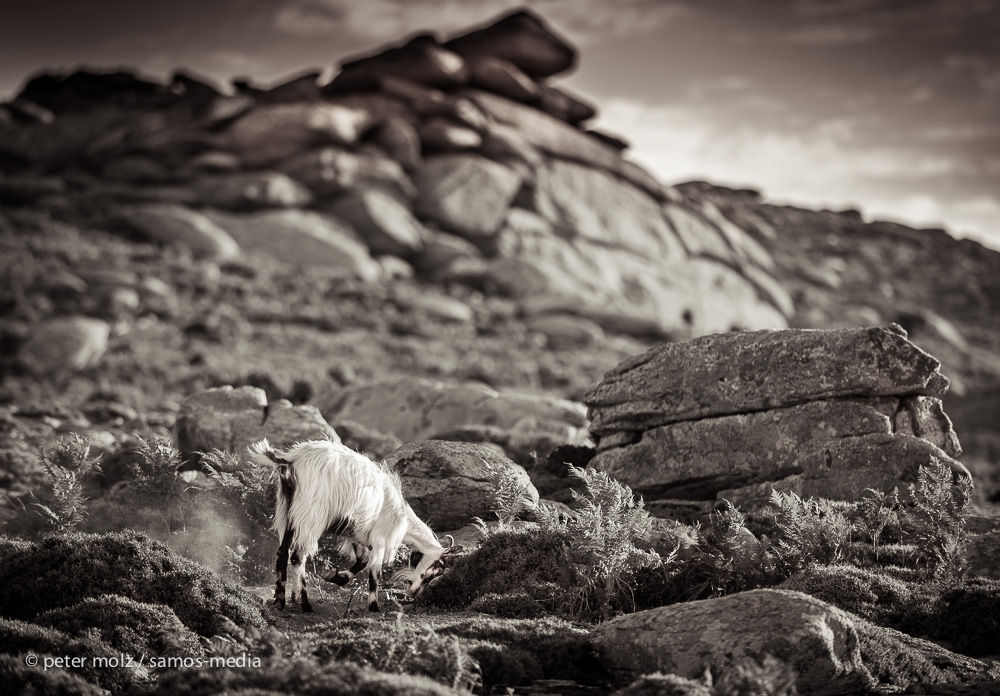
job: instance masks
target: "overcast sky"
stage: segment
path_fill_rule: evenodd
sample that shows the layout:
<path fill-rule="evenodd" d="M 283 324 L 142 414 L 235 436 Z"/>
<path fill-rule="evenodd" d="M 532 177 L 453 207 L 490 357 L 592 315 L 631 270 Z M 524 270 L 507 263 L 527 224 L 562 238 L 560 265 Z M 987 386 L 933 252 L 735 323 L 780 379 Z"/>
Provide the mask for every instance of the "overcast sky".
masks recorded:
<path fill-rule="evenodd" d="M 579 69 L 558 81 L 599 107 L 598 127 L 623 135 L 634 144 L 630 156 L 668 183 L 694 179 L 762 189 L 769 199 L 816 207 L 859 208 L 868 216 L 895 219 L 915 225 L 944 226 L 957 236 L 973 236 L 1000 250 L 1000 0 L 540 0 L 533 2 L 442 0 L 37 0 L 6 3 L 0 11 L 0 96 L 11 96 L 28 75 L 45 68 L 134 66 L 150 76 L 165 76 L 179 66 L 220 80 L 247 75 L 264 84 L 312 67 L 330 67 L 342 58 L 428 27 L 446 35 L 519 5 L 529 5 L 581 49 Z"/>

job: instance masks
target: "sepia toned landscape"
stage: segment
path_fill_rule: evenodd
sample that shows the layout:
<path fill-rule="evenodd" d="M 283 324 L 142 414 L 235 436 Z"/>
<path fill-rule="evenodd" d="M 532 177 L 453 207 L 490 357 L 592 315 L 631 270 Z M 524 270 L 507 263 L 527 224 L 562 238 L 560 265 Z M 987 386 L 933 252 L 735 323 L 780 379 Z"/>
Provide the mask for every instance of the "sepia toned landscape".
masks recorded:
<path fill-rule="evenodd" d="M 519 8 L 458 29 L 429 27 L 348 56 L 334 70 L 304 69 L 278 80 L 239 78 L 228 84 L 183 68 L 162 79 L 131 68 L 82 67 L 29 74 L 0 108 L 0 690 L 12 694 L 685 694 L 1000 694 L 1000 258 L 987 233 L 913 227 L 860 211 L 774 202 L 764 190 L 704 181 L 665 181 L 642 165 L 628 134 L 604 129 L 600 105 L 562 82 L 589 55 L 539 10 Z M 331 463 L 323 485 L 310 489 L 294 445 L 320 439 L 369 456 L 435 537 L 423 551 L 403 544 L 379 577 L 347 570 L 382 538 L 357 543 L 363 520 L 338 518 L 337 495 L 355 501 L 372 493 Z M 283 529 L 271 525 L 288 491 L 317 501 L 306 509 L 331 527 L 314 555 L 275 564 Z M 414 598 L 412 578 L 442 554 Z M 275 451 L 254 458 L 248 449 L 266 438 Z"/>

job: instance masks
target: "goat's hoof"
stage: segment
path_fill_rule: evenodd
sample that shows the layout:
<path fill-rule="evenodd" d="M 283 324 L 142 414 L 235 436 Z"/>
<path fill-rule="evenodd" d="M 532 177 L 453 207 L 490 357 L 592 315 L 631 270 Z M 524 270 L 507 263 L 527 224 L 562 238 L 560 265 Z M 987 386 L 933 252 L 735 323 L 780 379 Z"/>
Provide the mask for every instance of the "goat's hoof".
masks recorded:
<path fill-rule="evenodd" d="M 302 604 L 302 613 L 314 613 L 314 609 L 310 603 L 305 600 Z"/>
<path fill-rule="evenodd" d="M 273 606 L 280 610 L 284 610 L 286 605 L 285 598 L 275 598 L 273 601 Z"/>
<path fill-rule="evenodd" d="M 333 570 L 324 575 L 324 579 L 341 586 L 346 585 L 351 580 L 352 576 L 345 571 L 334 572 Z"/>
<path fill-rule="evenodd" d="M 369 603 L 368 608 L 370 612 L 380 612 L 379 604 L 376 602 L 373 602 Z"/>

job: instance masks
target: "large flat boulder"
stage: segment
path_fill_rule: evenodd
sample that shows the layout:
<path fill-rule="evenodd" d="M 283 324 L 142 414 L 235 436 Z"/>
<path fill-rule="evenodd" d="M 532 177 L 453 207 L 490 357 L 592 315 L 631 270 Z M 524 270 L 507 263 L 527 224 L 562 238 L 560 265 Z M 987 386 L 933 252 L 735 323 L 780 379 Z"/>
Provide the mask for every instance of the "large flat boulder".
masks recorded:
<path fill-rule="evenodd" d="M 306 185 L 320 200 L 330 198 L 351 190 L 376 187 L 399 193 L 403 197 L 411 198 L 415 193 L 414 185 L 400 163 L 383 155 L 368 150 L 354 151 L 339 147 L 331 146 L 309 150 L 279 163 L 276 168 Z"/>
<path fill-rule="evenodd" d="M 806 330 L 772 330 L 715 334 L 684 343 L 664 344 L 627 360 L 609 372 L 584 396 L 592 418 L 591 431 L 599 435 L 623 430 L 640 431 L 664 424 L 707 417 L 756 411 L 832 398 L 924 395 L 942 396 L 949 382 L 940 372 L 940 362 L 910 342 L 901 327 L 893 326 L 826 331 Z"/>
<path fill-rule="evenodd" d="M 717 674 L 751 660 L 759 662 L 768 655 L 787 665 L 793 673 L 798 693 L 835 696 L 848 693 L 864 693 L 876 686 L 876 681 L 863 664 L 858 633 L 849 614 L 820 600 L 798 592 L 766 589 L 750 591 L 713 599 L 677 604 L 618 617 L 597 627 L 592 635 L 602 662 L 626 683 L 643 674 L 658 672 L 696 679 L 707 670 Z"/>
<path fill-rule="evenodd" d="M 406 442 L 424 439 L 436 434 L 453 431 L 465 425 L 492 425 L 506 429 L 533 428 L 568 434 L 585 425 L 583 409 L 580 405 L 566 400 L 516 393 L 501 393 L 485 385 L 471 384 L 450 384 L 414 379 L 347 387 L 320 394 L 314 401 L 328 421 L 352 420 L 378 431 L 392 434 Z"/>
<path fill-rule="evenodd" d="M 465 84 L 468 80 L 468 70 L 462 57 L 448 48 L 441 46 L 431 35 L 421 34 L 401 46 L 381 51 L 373 55 L 350 59 L 341 63 L 339 72 L 326 90 L 333 92 L 370 89 L 378 87 L 382 78 L 388 76 L 402 78 L 433 87 L 450 88 Z"/>
<path fill-rule="evenodd" d="M 415 217 L 409 207 L 401 203 L 397 197 L 379 188 L 368 188 L 349 192 L 336 199 L 328 208 L 334 216 L 348 223 L 373 254 L 389 254 L 410 259 L 421 250 L 431 234 Z"/>

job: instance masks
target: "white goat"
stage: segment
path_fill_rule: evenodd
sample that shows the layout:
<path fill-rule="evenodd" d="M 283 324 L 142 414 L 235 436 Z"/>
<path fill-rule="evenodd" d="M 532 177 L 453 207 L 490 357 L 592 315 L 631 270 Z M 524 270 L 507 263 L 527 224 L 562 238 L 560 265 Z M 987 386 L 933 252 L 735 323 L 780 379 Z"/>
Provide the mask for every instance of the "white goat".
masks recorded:
<path fill-rule="evenodd" d="M 353 549 L 356 561 L 350 569 L 325 573 L 324 580 L 344 585 L 364 569 L 369 569 L 369 611 L 378 611 L 377 590 L 383 565 L 393 562 L 400 545 L 405 544 L 415 551 L 411 556 L 411 567 L 395 574 L 393 578 L 408 581 L 407 594 L 412 597 L 418 596 L 428 582 L 442 573 L 449 556 L 461 550 L 462 546 L 443 547 L 427 524 L 420 520 L 403 497 L 398 476 L 385 467 L 343 445 L 324 440 L 314 440 L 297 444 L 280 454 L 264 439 L 248 448 L 254 460 L 276 466 L 278 475 L 277 505 L 273 527 L 280 539 L 276 566 L 277 576 L 274 604 L 284 609 L 286 573 L 291 586 L 292 601 L 300 600 L 303 612 L 312 612 L 305 586 L 305 560 L 318 550 L 319 540 L 327 531 L 346 538 L 342 550 Z"/>

